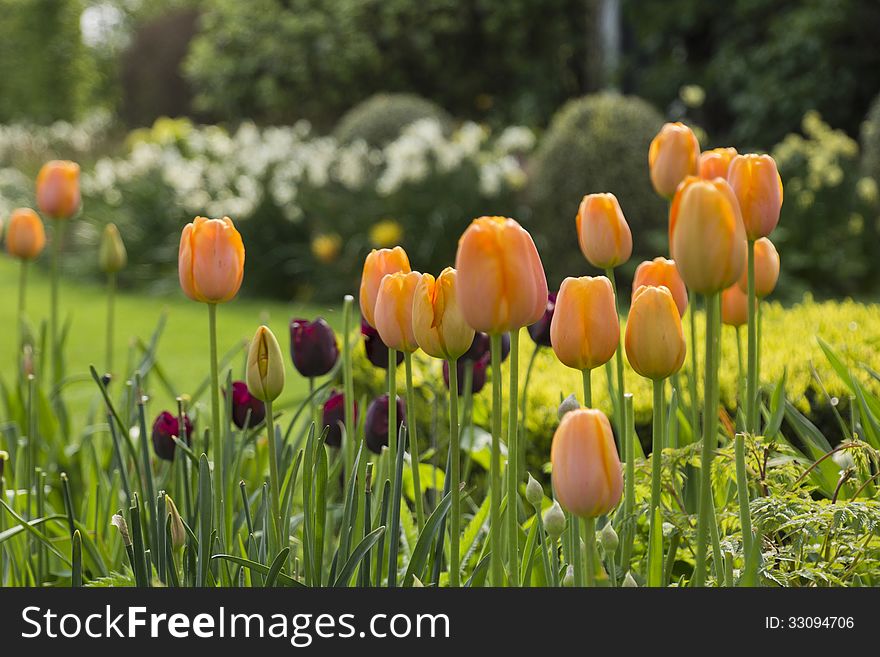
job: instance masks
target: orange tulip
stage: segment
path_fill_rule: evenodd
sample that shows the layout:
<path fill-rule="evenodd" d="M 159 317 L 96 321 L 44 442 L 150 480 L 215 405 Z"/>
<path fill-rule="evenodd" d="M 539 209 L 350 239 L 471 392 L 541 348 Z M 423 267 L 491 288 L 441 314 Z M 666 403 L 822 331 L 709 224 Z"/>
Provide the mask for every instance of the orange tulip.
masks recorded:
<path fill-rule="evenodd" d="M 579 370 L 591 370 L 609 361 L 617 350 L 620 331 L 613 290 L 609 279 L 603 276 L 588 277 L 564 279 L 558 294 L 550 331 L 552 348 L 558 359 L 567 366 Z"/>
<path fill-rule="evenodd" d="M 735 327 L 744 326 L 748 321 L 748 298 L 746 293 L 737 285 L 733 285 L 723 291 L 721 297 L 721 319 L 723 324 Z"/>
<path fill-rule="evenodd" d="M 371 251 L 365 259 L 360 286 L 359 300 L 362 314 L 369 324 L 375 328 L 374 311 L 381 281 L 385 275 L 397 272 L 410 272 L 411 268 L 407 254 L 400 245 L 391 249 L 385 248 Z"/>
<path fill-rule="evenodd" d="M 648 157 L 651 181 L 658 194 L 670 199 L 675 193 L 678 186 L 687 176 L 697 174 L 700 155 L 699 142 L 691 129 L 682 123 L 666 123 L 651 142 Z"/>
<path fill-rule="evenodd" d="M 689 176 L 681 185 L 675 195 L 670 211 L 670 251 L 683 280 L 691 291 L 701 294 L 712 294 L 722 291 L 737 281 L 742 271 L 746 250 L 745 233 L 737 200 L 727 182 L 718 178 L 708 181 Z"/>
<path fill-rule="evenodd" d="M 415 291 L 412 310 L 413 331 L 419 346 L 428 354 L 436 358 L 451 360 L 457 359 L 467 351 L 473 341 L 475 332 L 465 321 L 457 300 L 458 275 L 455 269 L 447 266 L 436 280 L 431 274 L 422 274 Z"/>
<path fill-rule="evenodd" d="M 181 287 L 187 296 L 196 301 L 210 303 L 219 303 L 228 301 L 236 295 L 242 283 L 245 252 L 241 237 L 230 218 L 212 219 L 198 217 L 191 223 L 186 225 L 182 233 L 179 249 L 179 278 Z"/>
<path fill-rule="evenodd" d="M 10 217 L 5 239 L 7 252 L 11 255 L 22 260 L 32 260 L 39 256 L 45 247 L 46 239 L 43 223 L 35 211 L 29 208 L 18 208 L 13 211 Z"/>
<path fill-rule="evenodd" d="M 456 259 L 458 277 L 457 296 L 464 318 L 473 329 L 491 334 L 500 334 L 536 323 L 543 315 L 547 304 L 548 288 L 540 257 L 530 234 L 513 219 L 501 217 L 481 217 L 473 221 L 460 238 Z"/>
<path fill-rule="evenodd" d="M 648 285 L 653 286 L 665 286 L 671 293 L 674 299 L 680 315 L 684 316 L 688 303 L 688 294 L 687 289 L 673 261 L 662 257 L 658 257 L 651 261 L 644 261 L 637 267 L 632 284 L 633 298 L 640 287 Z"/>
<path fill-rule="evenodd" d="M 608 192 L 584 196 L 579 207 L 576 222 L 579 244 L 586 259 L 594 266 L 601 269 L 608 269 L 624 263 L 630 258 L 632 250 L 632 238 L 630 229 L 624 217 L 617 198 Z"/>
<path fill-rule="evenodd" d="M 780 257 L 775 247 L 768 238 L 760 238 L 754 242 L 755 256 L 755 289 L 757 298 L 764 298 L 773 292 L 777 283 L 780 271 Z M 747 262 L 739 279 L 738 284 L 741 290 L 747 293 L 748 287 Z"/>
<path fill-rule="evenodd" d="M 625 336 L 625 346 L 627 357 L 633 369 L 642 376 L 654 380 L 660 380 L 672 375 L 680 369 L 684 361 L 686 350 L 678 308 L 670 291 L 667 287 L 642 286 L 635 292 L 626 325 Z"/>
<path fill-rule="evenodd" d="M 79 209 L 81 202 L 79 184 L 80 166 L 74 162 L 54 160 L 43 165 L 38 174 L 36 181 L 36 193 L 37 203 L 40 211 L 54 219 L 65 219 L 74 215 Z"/>
<path fill-rule="evenodd" d="M 383 342 L 390 348 L 405 352 L 415 352 L 419 347 L 413 328 L 413 310 L 416 287 L 422 278 L 418 272 L 401 272 L 385 275 L 380 283 L 374 311 L 375 326 Z"/>
<path fill-rule="evenodd" d="M 783 201 L 783 191 L 782 182 L 774 159 L 768 155 L 749 154 L 736 156 L 730 164 L 728 180 L 739 202 L 747 238 L 752 241 L 762 237 L 768 237 L 777 225 Z"/>
<path fill-rule="evenodd" d="M 717 148 L 703 152 L 700 157 L 699 166 L 699 176 L 704 179 L 709 179 L 720 177 L 726 179 L 728 174 L 730 164 L 733 159 L 738 154 L 736 149 L 732 147 L 726 148 Z"/>
<path fill-rule="evenodd" d="M 554 435 L 551 448 L 552 481 L 557 500 L 564 509 L 580 518 L 594 518 L 611 512 L 620 500 L 623 487 L 623 478 L 610 423 L 601 410 L 582 408 L 565 414 Z"/>

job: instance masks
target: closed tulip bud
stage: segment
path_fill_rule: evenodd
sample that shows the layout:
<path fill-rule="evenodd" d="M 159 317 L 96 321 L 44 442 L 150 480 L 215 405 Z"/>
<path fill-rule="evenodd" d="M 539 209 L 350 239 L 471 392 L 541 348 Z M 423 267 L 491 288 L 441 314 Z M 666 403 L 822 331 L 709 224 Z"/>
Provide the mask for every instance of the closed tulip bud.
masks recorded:
<path fill-rule="evenodd" d="M 462 355 L 462 359 L 476 362 L 491 357 L 491 339 L 489 335 L 483 332 L 477 331 L 469 349 Z M 501 341 L 501 359 L 503 363 L 510 354 L 510 337 L 509 333 L 503 333 Z"/>
<path fill-rule="evenodd" d="M 613 555 L 616 551 L 619 545 L 619 538 L 612 525 L 609 521 L 599 533 L 599 541 L 607 555 Z"/>
<path fill-rule="evenodd" d="M 250 344 L 247 360 L 247 386 L 253 396 L 262 401 L 274 401 L 280 395 L 283 390 L 285 379 L 283 358 L 280 347 L 272 331 L 263 324 L 257 330 Z"/>
<path fill-rule="evenodd" d="M 533 478 L 531 474 L 528 474 L 528 479 L 525 494 L 526 499 L 531 505 L 537 509 L 540 509 L 544 494 L 543 488 L 539 482 Z"/>
<path fill-rule="evenodd" d="M 527 327 L 527 330 L 534 343 L 538 346 L 548 347 L 551 346 L 550 328 L 555 309 L 557 294 L 556 292 L 549 292 L 548 299 L 544 314 L 537 322 Z"/>
<path fill-rule="evenodd" d="M 604 413 L 598 410 L 584 408 L 567 413 L 563 418 L 554 435 L 551 448 L 552 479 L 557 498 L 564 509 L 578 517 L 593 518 L 609 513 L 619 502 L 623 488 L 621 468 L 610 424 Z"/>
<path fill-rule="evenodd" d="M 365 422 L 365 443 L 370 450 L 377 454 L 381 454 L 382 448 L 389 445 L 389 428 L 388 419 L 389 395 L 386 393 L 374 399 L 368 407 Z M 402 399 L 397 397 L 396 419 L 397 423 L 395 431 L 399 432 L 400 426 L 406 422 L 406 409 Z"/>
<path fill-rule="evenodd" d="M 182 519 L 172 498 L 166 494 L 165 497 L 166 508 L 171 519 L 170 526 L 171 542 L 173 549 L 177 550 L 182 548 L 185 544 L 186 540 L 186 534 Z"/>
<path fill-rule="evenodd" d="M 687 289 L 679 273 L 674 261 L 660 256 L 651 261 L 644 261 L 637 267 L 632 284 L 633 298 L 641 286 L 666 287 L 671 293 L 678 309 L 680 317 L 684 315 L 688 302 L 688 294 Z"/>
<path fill-rule="evenodd" d="M 746 255 L 745 233 L 737 200 L 727 182 L 717 178 L 710 181 L 691 178 L 683 182 L 675 196 L 670 211 L 670 251 L 683 281 L 692 292 L 709 295 L 722 291 L 737 281 L 742 271 Z"/>
<path fill-rule="evenodd" d="M 558 502 L 554 500 L 552 504 L 544 514 L 543 519 L 544 526 L 549 536 L 554 540 L 560 537 L 565 530 L 566 520 L 564 513 Z"/>
<path fill-rule="evenodd" d="M 151 437 L 155 454 L 161 459 L 173 462 L 176 445 L 173 436 L 184 441 L 184 436 L 179 425 L 179 418 L 167 411 L 162 411 L 155 420 L 152 427 Z M 189 443 L 193 434 L 193 424 L 189 416 L 184 415 L 184 428 L 186 438 L 185 442 Z"/>
<path fill-rule="evenodd" d="M 333 390 L 323 405 L 322 412 L 322 426 L 327 427 L 327 434 L 325 438 L 325 443 L 331 447 L 338 448 L 341 446 L 343 431 L 345 420 L 345 401 L 343 392 Z M 353 407 L 354 413 L 354 422 L 356 425 L 358 408 L 356 400 Z"/>
<path fill-rule="evenodd" d="M 679 184 L 688 176 L 697 174 L 700 155 L 699 142 L 691 129 L 681 122 L 665 124 L 651 142 L 648 157 L 651 181 L 656 192 L 665 198 L 672 198 Z"/>
<path fill-rule="evenodd" d="M 540 257 L 530 234 L 513 219 L 500 217 L 481 217 L 473 221 L 460 238 L 456 259 L 456 268 L 458 272 L 458 301 L 466 322 L 476 330 L 492 334 L 500 334 L 532 324 L 539 320 L 545 312 L 548 295 L 547 283 Z"/>
<path fill-rule="evenodd" d="M 560 404 L 557 410 L 557 416 L 560 421 L 568 412 L 579 410 L 581 407 L 580 402 L 574 394 L 569 394 Z"/>
<path fill-rule="evenodd" d="M 363 337 L 366 356 L 370 362 L 375 366 L 384 369 L 388 369 L 388 348 L 382 340 L 377 330 L 364 319 L 362 319 L 361 328 L 361 333 Z M 396 365 L 399 365 L 404 359 L 404 355 L 399 350 L 396 354 Z"/>
<path fill-rule="evenodd" d="M 554 353 L 565 366 L 580 370 L 594 369 L 609 361 L 617 349 L 620 331 L 613 290 L 610 281 L 604 276 L 594 277 L 566 278 L 561 285 L 551 326 L 551 340 Z"/>
<path fill-rule="evenodd" d="M 475 332 L 465 321 L 458 304 L 457 294 L 458 278 L 456 270 L 447 266 L 436 280 L 431 274 L 422 274 L 417 284 L 413 295 L 412 318 L 413 333 L 419 346 L 431 357 L 456 360 L 468 350 L 473 341 Z"/>
<path fill-rule="evenodd" d="M 258 426 L 265 420 L 266 410 L 264 402 L 253 396 L 244 381 L 236 381 L 232 383 L 231 399 L 232 411 L 232 419 L 234 423 L 239 429 L 252 428 Z"/>
<path fill-rule="evenodd" d="M 733 285 L 722 292 L 721 299 L 721 319 L 724 324 L 729 326 L 738 327 L 747 324 L 748 320 L 748 298 L 746 293 L 737 285 Z"/>
<path fill-rule="evenodd" d="M 105 228 L 99 246 L 99 265 L 102 272 L 109 273 L 114 273 L 119 271 L 124 268 L 127 262 L 127 254 L 125 246 L 120 234 L 115 224 L 109 223 Z"/>
<path fill-rule="evenodd" d="M 337 343 L 336 337 L 332 329 L 324 319 L 320 317 L 311 322 L 301 319 L 293 319 L 290 324 L 290 347 L 293 364 L 299 373 L 305 377 L 310 378 L 324 375 L 329 373 L 337 363 L 340 354 Z"/>
<path fill-rule="evenodd" d="M 783 186 L 775 161 L 770 155 L 749 154 L 736 156 L 731 163 L 727 178 L 738 200 L 747 238 L 753 240 L 769 236 L 778 223 L 783 199 Z"/>
<path fill-rule="evenodd" d="M 472 383 L 471 390 L 472 394 L 476 394 L 480 392 L 485 385 L 487 376 L 487 371 L 490 361 L 489 355 L 485 355 L 477 361 L 471 361 L 472 365 Z M 458 388 L 458 395 L 462 396 L 464 392 L 467 359 L 460 358 L 456 361 Z M 448 361 L 443 361 L 443 378 L 445 384 L 448 390 L 450 383 Z"/>
<path fill-rule="evenodd" d="M 624 588 L 639 588 L 637 583 L 630 572 L 628 571 L 625 576 L 621 586 Z"/>
<path fill-rule="evenodd" d="M 375 327 L 374 312 L 381 282 L 385 275 L 400 272 L 410 272 L 411 268 L 407 254 L 401 247 L 397 246 L 392 249 L 385 248 L 371 251 L 365 259 L 360 286 L 359 301 L 362 313 L 368 324 Z"/>
<path fill-rule="evenodd" d="M 41 212 L 55 219 L 66 219 L 71 217 L 80 209 L 81 199 L 79 183 L 80 167 L 76 162 L 53 160 L 43 165 L 38 174 L 36 181 L 36 192 L 37 204 Z"/>
<path fill-rule="evenodd" d="M 37 213 L 29 208 L 19 208 L 12 211 L 5 237 L 6 250 L 12 256 L 24 260 L 32 260 L 39 256 L 45 247 L 46 239 L 43 223 Z"/>
<path fill-rule="evenodd" d="M 561 582 L 562 586 L 566 588 L 570 588 L 574 586 L 574 570 L 573 565 L 567 565 L 566 569 Z"/>
<path fill-rule="evenodd" d="M 422 277 L 418 272 L 398 272 L 384 276 L 380 285 L 374 311 L 374 324 L 383 342 L 391 348 L 405 352 L 415 352 L 419 347 L 413 329 L 413 304 L 416 287 Z"/>
<path fill-rule="evenodd" d="M 642 286 L 635 293 L 626 324 L 625 339 L 625 347 L 628 360 L 633 369 L 642 376 L 654 380 L 660 380 L 672 375 L 680 369 L 684 361 L 686 350 L 679 312 L 672 295 L 666 287 Z"/>
<path fill-rule="evenodd" d="M 726 180 L 731 162 L 737 155 L 737 150 L 731 146 L 727 148 L 717 148 L 703 152 L 700 157 L 699 164 L 699 177 L 707 180 L 719 177 Z"/>
<path fill-rule="evenodd" d="M 758 298 L 763 298 L 770 295 L 776 287 L 780 271 L 780 258 L 778 252 L 772 242 L 768 238 L 764 237 L 755 241 L 754 248 L 755 293 Z M 746 293 L 748 289 L 747 261 L 738 283 L 739 287 Z"/>
<path fill-rule="evenodd" d="M 178 264 L 180 285 L 185 294 L 191 299 L 199 302 L 218 303 L 229 301 L 237 294 L 242 283 L 245 252 L 242 240 L 231 219 L 207 219 L 203 217 L 198 217 L 185 227 L 181 235 Z"/>
<path fill-rule="evenodd" d="M 624 217 L 617 198 L 612 193 L 597 193 L 585 196 L 581 201 L 576 219 L 576 224 L 579 244 L 582 252 L 588 261 L 594 266 L 601 269 L 613 268 L 628 261 L 632 252 L 632 238 L 630 229 Z"/>

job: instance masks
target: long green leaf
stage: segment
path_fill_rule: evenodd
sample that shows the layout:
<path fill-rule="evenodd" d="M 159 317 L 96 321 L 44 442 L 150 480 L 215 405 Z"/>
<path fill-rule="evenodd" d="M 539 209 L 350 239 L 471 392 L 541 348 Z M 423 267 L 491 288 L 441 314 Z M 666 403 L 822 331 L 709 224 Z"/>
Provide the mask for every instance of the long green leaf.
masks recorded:
<path fill-rule="evenodd" d="M 431 545 L 439 529 L 442 522 L 451 507 L 451 493 L 443 498 L 427 520 L 424 527 L 412 552 L 408 566 L 402 581 L 404 586 L 411 586 L 414 576 L 422 580 L 423 570 L 429 554 Z"/>
<path fill-rule="evenodd" d="M 366 535 L 362 540 L 352 551 L 350 556 L 341 570 L 334 584 L 335 587 L 340 587 L 347 586 L 351 579 L 358 565 L 361 561 L 384 534 L 385 530 L 385 526 L 381 526 Z"/>
<path fill-rule="evenodd" d="M 210 558 L 225 560 L 266 576 L 270 573 L 270 568 L 261 563 L 233 555 L 225 554 L 215 554 Z M 277 576 L 278 581 L 280 581 L 291 586 L 296 587 L 307 588 L 306 585 L 298 581 L 283 573 L 279 572 Z"/>

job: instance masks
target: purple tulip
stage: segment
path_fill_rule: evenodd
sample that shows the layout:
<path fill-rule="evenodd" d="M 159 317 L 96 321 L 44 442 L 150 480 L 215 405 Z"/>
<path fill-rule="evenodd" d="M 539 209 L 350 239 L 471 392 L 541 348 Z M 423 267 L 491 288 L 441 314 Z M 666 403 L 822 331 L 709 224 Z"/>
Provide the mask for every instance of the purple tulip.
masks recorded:
<path fill-rule="evenodd" d="M 389 394 L 384 394 L 372 401 L 367 411 L 365 427 L 365 439 L 367 447 L 375 453 L 380 454 L 383 447 L 387 446 L 389 441 L 388 422 Z M 397 396 L 397 431 L 405 421 L 405 406 L 401 398 Z"/>
<path fill-rule="evenodd" d="M 536 323 L 527 327 L 527 331 L 537 346 L 551 347 L 550 329 L 555 307 L 557 295 L 556 291 L 548 293 L 548 300 L 544 314 Z"/>
<path fill-rule="evenodd" d="M 461 358 L 471 360 L 477 362 L 487 355 L 491 360 L 491 340 L 488 334 L 481 332 L 476 332 L 471 345 L 468 350 Z M 502 362 L 507 359 L 510 352 L 510 337 L 509 333 L 502 334 L 501 355 Z"/>
<path fill-rule="evenodd" d="M 232 405 L 232 419 L 235 425 L 240 429 L 244 429 L 246 420 L 248 423 L 248 427 L 251 428 L 258 426 L 265 420 L 266 410 L 264 402 L 258 399 L 252 395 L 244 381 L 236 381 L 232 383 L 232 393 L 231 397 Z M 248 420 L 248 412 L 250 412 L 250 416 Z"/>
<path fill-rule="evenodd" d="M 157 456 L 164 460 L 173 461 L 176 445 L 172 437 L 173 436 L 183 439 L 180 433 L 178 417 L 167 411 L 164 411 L 157 416 L 152 428 L 152 439 L 154 450 Z M 193 425 L 191 419 L 185 415 L 184 420 L 187 445 L 191 442 L 193 431 Z"/>
<path fill-rule="evenodd" d="M 330 447 L 339 448 L 341 445 L 344 423 L 345 423 L 345 402 L 343 393 L 335 390 L 333 390 L 323 406 L 322 419 L 323 426 L 328 427 L 328 431 L 324 442 Z M 357 423 L 358 407 L 356 400 L 354 406 L 354 422 Z"/>
<path fill-rule="evenodd" d="M 485 385 L 486 381 L 486 373 L 490 362 L 490 358 L 489 354 L 485 354 L 481 359 L 473 362 L 472 389 L 472 393 L 475 394 L 481 391 Z M 458 396 L 464 395 L 465 373 L 466 361 L 462 358 L 457 360 L 458 388 Z M 443 361 L 443 376 L 447 389 L 450 384 L 449 377 L 449 370 L 448 361 Z"/>
<path fill-rule="evenodd" d="M 300 319 L 293 319 L 290 324 L 290 340 L 292 361 L 297 371 L 305 377 L 310 378 L 325 375 L 333 369 L 339 357 L 339 350 L 334 332 L 324 319 L 319 317 L 313 322 Z"/>
<path fill-rule="evenodd" d="M 377 330 L 362 318 L 361 330 L 364 340 L 365 351 L 368 359 L 374 366 L 383 369 L 388 369 L 388 348 L 381 339 Z M 398 367 L 404 360 L 404 355 L 401 351 L 397 351 L 396 357 Z"/>

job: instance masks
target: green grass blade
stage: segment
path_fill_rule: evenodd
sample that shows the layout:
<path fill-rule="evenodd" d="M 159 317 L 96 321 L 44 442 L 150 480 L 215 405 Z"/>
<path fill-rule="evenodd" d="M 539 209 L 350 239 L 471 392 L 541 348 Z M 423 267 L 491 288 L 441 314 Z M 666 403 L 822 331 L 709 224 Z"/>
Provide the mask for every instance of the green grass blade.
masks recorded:
<path fill-rule="evenodd" d="M 443 498 L 427 520 L 414 548 L 406 571 L 402 581 L 404 586 L 411 585 L 413 577 L 417 577 L 421 580 L 425 564 L 427 560 L 432 542 L 435 538 L 443 521 L 451 506 L 451 492 Z"/>
<path fill-rule="evenodd" d="M 373 546 L 378 542 L 385 532 L 385 527 L 381 526 L 369 533 L 352 551 L 350 556 L 340 572 L 334 584 L 335 587 L 342 587 L 347 586 L 353 576 L 356 569 L 360 562 L 366 557 Z"/>

